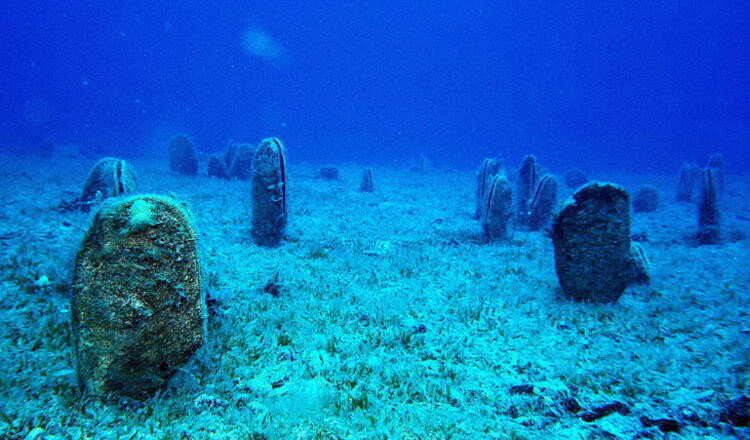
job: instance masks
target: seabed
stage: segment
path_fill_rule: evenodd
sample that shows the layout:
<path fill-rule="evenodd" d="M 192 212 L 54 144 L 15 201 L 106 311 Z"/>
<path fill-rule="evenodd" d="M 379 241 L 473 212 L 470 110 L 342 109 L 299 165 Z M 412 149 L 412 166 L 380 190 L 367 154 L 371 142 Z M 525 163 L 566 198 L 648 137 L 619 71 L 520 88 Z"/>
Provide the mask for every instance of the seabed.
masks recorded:
<path fill-rule="evenodd" d="M 656 186 L 661 200 L 657 213 L 632 213 L 632 231 L 651 261 L 651 284 L 629 289 L 615 305 L 573 303 L 561 293 L 555 272 L 551 239 L 543 232 L 515 230 L 508 242 L 483 243 L 480 223 L 474 219 L 475 172 L 434 169 L 423 175 L 406 169 L 373 167 L 374 193 L 358 192 L 363 166 L 341 164 L 339 181 L 316 179 L 317 166 L 291 163 L 288 178 L 289 221 L 286 240 L 277 248 L 259 248 L 250 241 L 250 183 L 171 174 L 165 155 L 161 160 L 129 159 L 137 171 L 139 192 L 171 194 L 188 203 L 199 229 L 204 278 L 211 304 L 207 342 L 161 393 L 146 401 L 99 402 L 78 392 L 71 338 L 69 281 L 74 253 L 93 214 L 55 210 L 62 200 L 75 199 L 95 159 L 65 156 L 50 160 L 1 154 L 0 161 L 0 372 L 0 439 L 597 439 L 670 438 L 750 438 L 749 428 L 735 428 L 718 420 L 725 402 L 747 393 L 750 380 L 750 176 L 729 176 L 723 200 L 723 244 L 695 246 L 687 238 L 696 231 L 696 204 L 674 202 L 678 176 L 591 175 L 595 179 L 619 183 L 632 193 L 645 184 Z M 640 417 L 676 419 L 681 425 L 678 434 L 643 425 Z M 625 409 L 587 423 L 583 415 L 612 401 L 624 404 Z M 561 184 L 560 202 L 573 192 Z"/>

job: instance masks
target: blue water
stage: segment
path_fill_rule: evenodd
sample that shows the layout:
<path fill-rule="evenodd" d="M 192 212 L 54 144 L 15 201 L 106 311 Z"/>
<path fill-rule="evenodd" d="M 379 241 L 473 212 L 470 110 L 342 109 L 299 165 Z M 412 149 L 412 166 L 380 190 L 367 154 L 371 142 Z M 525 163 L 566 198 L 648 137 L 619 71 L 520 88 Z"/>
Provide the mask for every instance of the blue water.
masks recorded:
<path fill-rule="evenodd" d="M 579 166 L 588 169 L 616 169 L 631 172 L 676 172 L 684 159 L 704 163 L 710 152 L 723 152 L 730 172 L 750 170 L 750 4 L 746 0 L 708 1 L 480 1 L 273 1 L 93 2 L 5 0 L 0 9 L 0 143 L 32 150 L 43 137 L 113 154 L 136 155 L 163 146 L 174 131 L 190 132 L 201 151 L 221 151 L 229 138 L 253 142 L 268 136 L 279 136 L 288 147 L 290 160 L 317 163 L 350 161 L 399 165 L 423 154 L 437 164 L 464 168 L 477 166 L 483 156 L 501 156 L 513 164 L 530 151 L 549 167 Z"/>

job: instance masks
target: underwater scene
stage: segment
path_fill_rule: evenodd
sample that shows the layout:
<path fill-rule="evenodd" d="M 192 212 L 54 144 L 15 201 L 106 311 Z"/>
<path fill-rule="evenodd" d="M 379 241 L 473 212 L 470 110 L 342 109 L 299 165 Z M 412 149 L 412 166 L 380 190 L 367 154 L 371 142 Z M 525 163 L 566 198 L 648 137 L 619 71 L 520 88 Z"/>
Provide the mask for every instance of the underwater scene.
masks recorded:
<path fill-rule="evenodd" d="M 366 2 L 357 0 L 165 2 L 9 0 L 0 5 L 0 317 L 0 440 L 124 439 L 410 439 L 750 439 L 750 4 L 746 0 L 635 2 L 450 1 Z"/>

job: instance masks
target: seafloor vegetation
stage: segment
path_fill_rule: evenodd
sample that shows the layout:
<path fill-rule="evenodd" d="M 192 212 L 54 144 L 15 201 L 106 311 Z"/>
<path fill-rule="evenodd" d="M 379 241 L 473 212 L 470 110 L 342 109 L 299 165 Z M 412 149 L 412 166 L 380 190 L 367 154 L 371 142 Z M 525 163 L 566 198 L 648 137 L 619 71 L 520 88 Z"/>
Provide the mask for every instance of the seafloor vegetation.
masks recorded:
<path fill-rule="evenodd" d="M 206 343 L 165 389 L 146 401 L 125 400 L 107 405 L 78 393 L 71 339 L 69 282 L 73 255 L 92 216 L 77 211 L 57 212 L 59 202 L 77 197 L 94 159 L 72 158 L 50 160 L 4 155 L 0 161 L 0 373 L 0 438 L 5 439 L 492 439 L 749 438 L 747 430 L 719 421 L 726 402 L 747 393 L 750 376 L 749 260 L 750 184 L 747 177 L 731 176 L 723 201 L 726 234 L 721 245 L 696 246 L 685 238 L 695 231 L 696 205 L 674 202 L 677 176 L 593 175 L 635 190 L 648 183 L 657 189 L 661 204 L 655 213 L 634 213 L 632 231 L 651 261 L 651 285 L 630 288 L 615 305 L 578 304 L 561 295 L 554 267 L 551 239 L 543 232 L 514 231 L 511 241 L 483 244 L 479 223 L 474 219 L 474 173 L 432 169 L 424 175 L 406 170 L 373 168 L 374 193 L 358 192 L 362 167 L 341 166 L 339 181 L 315 179 L 315 167 L 296 164 L 288 170 L 289 222 L 286 240 L 277 248 L 258 248 L 250 240 L 250 182 L 177 176 L 164 161 L 133 160 L 140 192 L 172 194 L 188 202 L 200 232 L 203 269 L 209 296 L 209 335 Z M 679 423 L 679 433 L 664 433 L 646 419 L 667 419 Z M 609 404 L 614 413 L 591 421 L 593 410 Z"/>

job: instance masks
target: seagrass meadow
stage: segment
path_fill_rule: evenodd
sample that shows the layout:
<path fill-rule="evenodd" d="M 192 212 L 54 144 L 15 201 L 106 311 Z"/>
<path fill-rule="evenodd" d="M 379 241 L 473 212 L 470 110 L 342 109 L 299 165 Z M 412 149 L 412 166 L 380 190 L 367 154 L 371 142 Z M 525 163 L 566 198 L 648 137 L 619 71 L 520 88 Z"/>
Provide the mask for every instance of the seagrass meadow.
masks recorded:
<path fill-rule="evenodd" d="M 372 167 L 373 192 L 358 191 L 364 166 L 341 164 L 338 181 L 315 178 L 317 167 L 292 162 L 287 176 L 288 222 L 280 247 L 258 248 L 250 238 L 250 183 L 171 173 L 165 160 L 128 159 L 137 172 L 138 191 L 173 196 L 187 203 L 199 232 L 200 256 L 209 309 L 207 341 L 161 392 L 145 400 L 100 401 L 79 392 L 70 326 L 70 279 L 74 255 L 94 214 L 55 209 L 61 201 L 76 198 L 96 158 L 62 155 L 52 160 L 2 154 L 0 169 L 0 439 L 517 439 L 750 438 L 749 428 L 735 427 L 724 419 L 727 403 L 748 393 L 750 375 L 750 176 L 728 176 L 722 203 L 722 243 L 698 246 L 688 238 L 696 229 L 696 204 L 674 201 L 678 176 L 592 175 L 595 179 L 619 183 L 631 193 L 646 185 L 654 186 L 660 198 L 656 212 L 632 213 L 632 233 L 650 260 L 651 283 L 629 288 L 616 304 L 580 304 L 562 295 L 555 271 L 552 243 L 547 231 L 514 230 L 508 240 L 484 243 L 480 221 L 473 219 L 476 178 L 473 170 L 429 169 L 424 175 L 401 167 Z M 560 202 L 573 192 L 561 186 Z"/>

